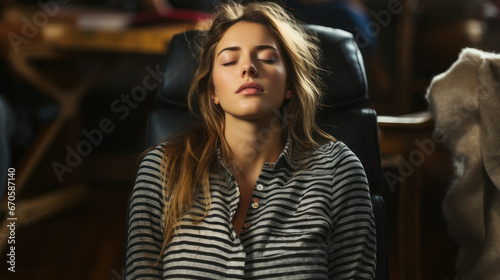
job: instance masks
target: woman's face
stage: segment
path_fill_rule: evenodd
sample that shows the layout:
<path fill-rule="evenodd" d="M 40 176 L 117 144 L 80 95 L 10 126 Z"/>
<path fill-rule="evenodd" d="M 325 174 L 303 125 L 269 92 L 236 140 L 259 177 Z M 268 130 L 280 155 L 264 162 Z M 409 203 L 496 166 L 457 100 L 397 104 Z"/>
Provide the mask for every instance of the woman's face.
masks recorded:
<path fill-rule="evenodd" d="M 267 118 L 273 114 L 273 109 L 279 109 L 285 100 L 291 98 L 291 91 L 287 89 L 287 70 L 277 40 L 271 32 L 262 24 L 246 22 L 239 22 L 228 29 L 216 47 L 213 70 L 214 92 L 210 95 L 216 104 L 220 104 L 227 116 L 249 120 Z"/>

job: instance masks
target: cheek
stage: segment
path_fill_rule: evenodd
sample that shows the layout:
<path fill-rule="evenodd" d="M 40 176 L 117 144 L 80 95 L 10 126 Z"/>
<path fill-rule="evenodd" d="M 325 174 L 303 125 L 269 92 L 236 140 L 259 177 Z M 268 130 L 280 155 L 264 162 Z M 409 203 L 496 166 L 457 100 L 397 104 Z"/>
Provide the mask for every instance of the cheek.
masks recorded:
<path fill-rule="evenodd" d="M 217 88 L 218 84 L 219 84 L 220 76 L 219 71 L 214 67 L 212 70 L 212 81 L 215 88 Z"/>
<path fill-rule="evenodd" d="M 213 81 L 215 92 L 219 93 L 225 91 L 225 87 L 228 83 L 228 75 L 222 71 L 218 70 L 219 69 L 214 69 L 213 74 Z"/>
<path fill-rule="evenodd" d="M 286 90 L 287 84 L 287 74 L 286 69 L 278 69 L 275 71 L 270 75 L 271 81 L 275 81 L 273 83 L 276 90 L 282 91 Z"/>

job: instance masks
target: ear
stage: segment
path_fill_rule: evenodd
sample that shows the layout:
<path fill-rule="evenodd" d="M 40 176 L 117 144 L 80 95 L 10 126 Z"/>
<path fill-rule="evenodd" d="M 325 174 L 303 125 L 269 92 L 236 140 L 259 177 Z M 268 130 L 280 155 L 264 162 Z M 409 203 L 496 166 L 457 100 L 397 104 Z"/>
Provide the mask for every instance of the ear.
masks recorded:
<path fill-rule="evenodd" d="M 214 92 L 216 91 L 211 91 L 210 96 L 213 101 L 216 105 L 219 105 L 220 103 L 219 99 L 216 93 Z"/>

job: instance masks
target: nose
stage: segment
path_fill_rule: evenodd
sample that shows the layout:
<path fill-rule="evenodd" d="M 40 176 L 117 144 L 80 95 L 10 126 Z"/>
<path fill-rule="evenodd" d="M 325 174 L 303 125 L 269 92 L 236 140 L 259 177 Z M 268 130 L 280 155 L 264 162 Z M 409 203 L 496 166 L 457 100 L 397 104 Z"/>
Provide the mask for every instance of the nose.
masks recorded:
<path fill-rule="evenodd" d="M 251 77 L 257 77 L 258 75 L 258 71 L 256 67 L 251 63 L 250 63 L 243 65 L 242 76 L 243 77 L 245 77 L 247 75 Z"/>

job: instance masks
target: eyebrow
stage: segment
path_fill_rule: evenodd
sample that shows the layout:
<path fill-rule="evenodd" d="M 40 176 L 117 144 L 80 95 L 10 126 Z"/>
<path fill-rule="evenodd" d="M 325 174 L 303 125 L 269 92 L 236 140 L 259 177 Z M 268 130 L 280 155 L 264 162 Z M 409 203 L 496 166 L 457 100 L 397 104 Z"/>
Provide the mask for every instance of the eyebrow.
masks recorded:
<path fill-rule="evenodd" d="M 259 45 L 255 47 L 256 50 L 260 50 L 271 49 L 279 53 L 277 49 L 273 46 L 269 45 Z M 228 47 L 223 49 L 218 53 L 216 57 L 218 57 L 222 52 L 227 51 L 236 51 L 241 50 L 241 48 L 237 46 L 233 46 L 235 47 Z"/>

